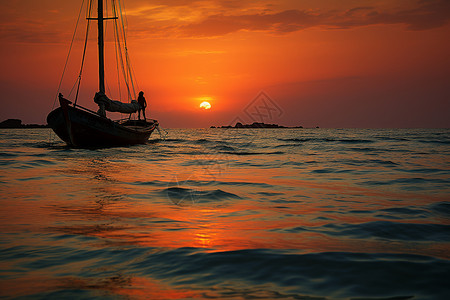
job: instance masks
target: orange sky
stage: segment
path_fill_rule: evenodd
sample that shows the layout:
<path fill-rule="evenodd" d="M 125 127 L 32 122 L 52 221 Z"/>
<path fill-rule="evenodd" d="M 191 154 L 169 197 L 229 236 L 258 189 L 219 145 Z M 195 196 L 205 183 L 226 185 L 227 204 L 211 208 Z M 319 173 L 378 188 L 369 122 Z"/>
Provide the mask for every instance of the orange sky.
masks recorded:
<path fill-rule="evenodd" d="M 128 24 L 128 47 L 139 86 L 145 92 L 149 106 L 147 115 L 158 119 L 163 127 L 208 127 L 212 125 L 226 125 L 237 119 L 250 123 L 259 120 L 246 113 L 249 106 L 259 105 L 253 99 L 263 90 L 280 110 L 276 115 L 264 117 L 262 121 L 292 126 L 351 127 L 450 127 L 450 1 L 446 0 L 259 0 L 210 0 L 198 1 L 176 0 L 129 0 L 125 2 Z M 81 1 L 11 0 L 0 2 L 0 58 L 1 62 L 0 83 L 0 121 L 9 118 L 20 118 L 26 123 L 44 123 L 52 107 Z M 83 81 L 80 104 L 95 109 L 92 97 L 97 87 L 95 30 L 92 34 Z M 78 73 L 85 23 L 81 23 L 61 92 L 68 95 Z M 114 91 L 114 66 L 107 65 L 107 78 L 113 98 L 118 97 Z M 204 98 L 209 98 L 213 108 L 207 111 L 197 108 Z"/>

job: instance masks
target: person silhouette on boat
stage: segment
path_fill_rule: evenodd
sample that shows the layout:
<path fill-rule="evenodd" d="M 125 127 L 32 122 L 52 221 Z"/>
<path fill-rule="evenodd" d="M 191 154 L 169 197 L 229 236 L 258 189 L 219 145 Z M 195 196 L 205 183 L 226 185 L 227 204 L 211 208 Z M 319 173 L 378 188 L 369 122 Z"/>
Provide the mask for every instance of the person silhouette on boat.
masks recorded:
<path fill-rule="evenodd" d="M 146 120 L 145 111 L 145 109 L 147 106 L 146 100 L 144 96 L 144 92 L 142 91 L 140 91 L 139 94 L 137 101 L 138 101 L 140 108 L 138 110 L 138 118 L 140 121 L 140 112 L 142 109 L 142 112 L 144 120 Z"/>

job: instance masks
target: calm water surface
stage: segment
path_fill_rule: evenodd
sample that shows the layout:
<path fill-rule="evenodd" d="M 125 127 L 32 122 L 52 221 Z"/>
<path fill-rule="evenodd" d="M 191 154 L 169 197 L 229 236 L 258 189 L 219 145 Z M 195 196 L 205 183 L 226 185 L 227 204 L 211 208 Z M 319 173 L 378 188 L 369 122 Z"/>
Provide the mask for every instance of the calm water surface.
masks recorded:
<path fill-rule="evenodd" d="M 67 148 L 56 137 L 54 143 L 49 143 L 49 129 L 0 129 L 0 297 L 38 299 L 330 299 L 448 299 L 450 292 L 450 130 L 250 129 L 171 130 L 164 141 L 156 133 L 147 145 L 93 150 Z"/>

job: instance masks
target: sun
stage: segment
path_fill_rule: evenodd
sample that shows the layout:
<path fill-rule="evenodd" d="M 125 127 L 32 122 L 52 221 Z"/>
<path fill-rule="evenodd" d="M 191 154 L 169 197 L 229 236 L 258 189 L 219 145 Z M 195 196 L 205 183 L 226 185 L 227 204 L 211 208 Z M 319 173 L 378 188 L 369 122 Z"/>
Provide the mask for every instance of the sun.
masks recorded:
<path fill-rule="evenodd" d="M 204 101 L 198 106 L 202 109 L 207 110 L 211 109 L 211 105 L 209 102 L 205 101 Z"/>

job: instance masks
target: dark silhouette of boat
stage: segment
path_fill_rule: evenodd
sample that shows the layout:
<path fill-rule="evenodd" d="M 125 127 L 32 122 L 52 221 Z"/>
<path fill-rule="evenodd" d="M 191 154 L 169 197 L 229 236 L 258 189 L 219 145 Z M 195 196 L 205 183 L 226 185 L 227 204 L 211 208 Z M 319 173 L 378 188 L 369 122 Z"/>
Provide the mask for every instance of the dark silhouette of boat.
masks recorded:
<path fill-rule="evenodd" d="M 132 120 L 128 119 L 115 121 L 112 120 L 80 106 L 74 104 L 60 95 L 59 99 L 60 107 L 50 112 L 47 118 L 47 122 L 57 135 L 70 146 L 79 147 L 91 147 L 118 146 L 140 144 L 145 144 L 158 124 L 156 120 L 149 121 L 143 120 Z"/>
<path fill-rule="evenodd" d="M 78 90 L 76 98 L 74 102 L 67 99 L 60 93 L 58 98 L 60 106 L 49 113 L 47 117 L 48 124 L 58 136 L 70 146 L 75 147 L 103 147 L 142 144 L 146 143 L 154 130 L 158 128 L 158 121 L 154 120 L 132 120 L 130 115 L 140 109 L 139 104 L 134 100 L 129 103 L 122 103 L 118 101 L 110 100 L 105 94 L 104 61 L 104 33 L 103 24 L 104 20 L 111 19 L 118 20 L 118 16 L 103 18 L 103 0 L 98 0 L 97 14 L 96 18 L 87 17 L 88 21 L 93 20 L 98 21 L 99 84 L 99 92 L 95 95 L 94 100 L 100 107 L 98 113 L 77 104 Z M 114 112 L 129 113 L 130 117 L 126 119 L 118 120 L 114 121 L 106 117 L 105 110 Z M 81 80 L 81 70 L 80 72 L 79 80 Z M 88 5 L 91 7 L 92 3 Z"/>

